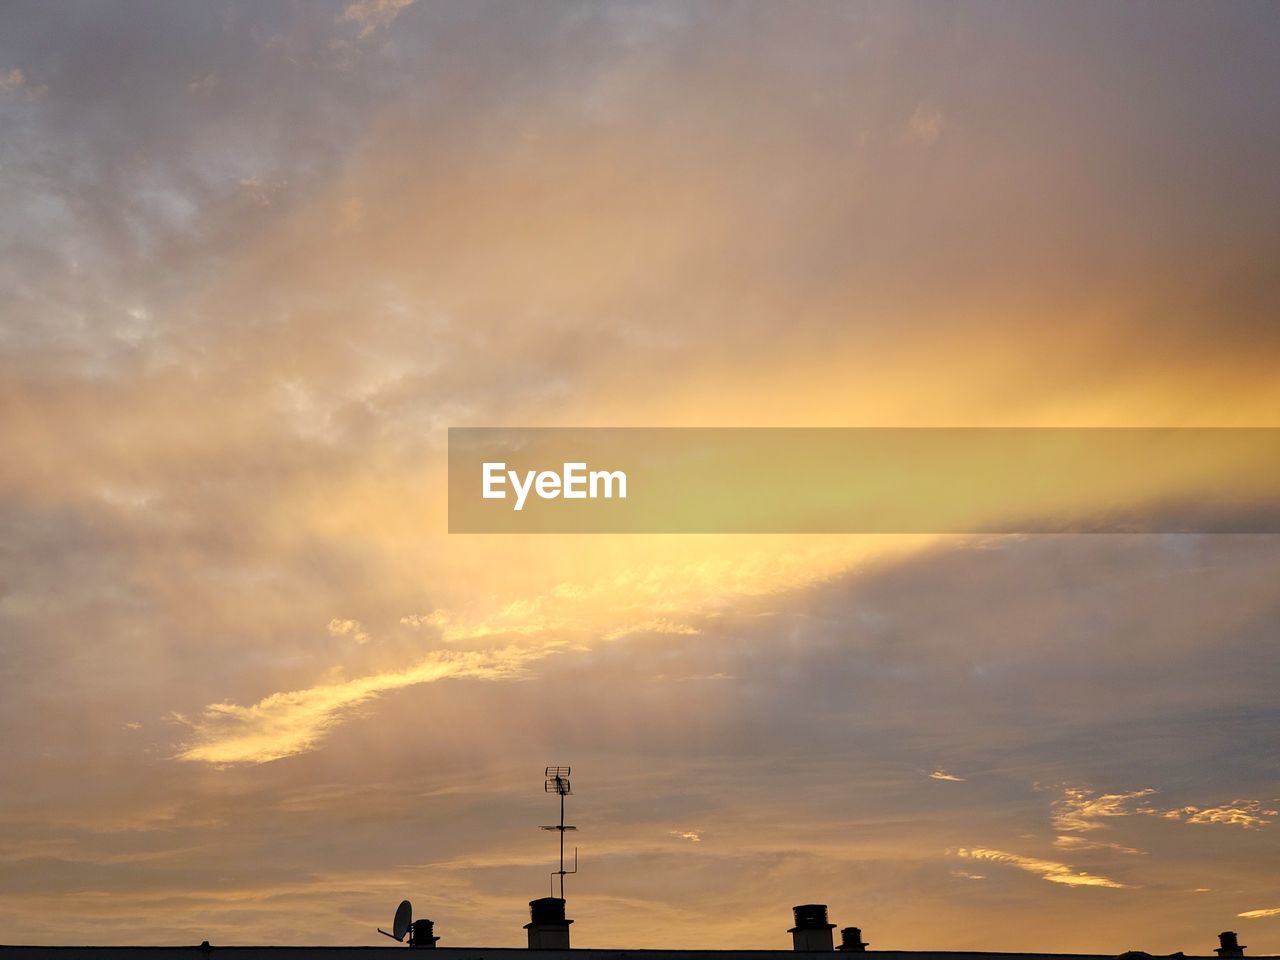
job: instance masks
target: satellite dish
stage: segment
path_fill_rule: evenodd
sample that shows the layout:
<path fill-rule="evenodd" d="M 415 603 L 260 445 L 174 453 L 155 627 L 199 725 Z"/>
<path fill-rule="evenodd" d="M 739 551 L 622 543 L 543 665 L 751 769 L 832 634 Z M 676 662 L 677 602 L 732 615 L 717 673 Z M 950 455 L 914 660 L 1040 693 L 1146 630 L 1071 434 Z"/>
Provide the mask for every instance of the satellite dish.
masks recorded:
<path fill-rule="evenodd" d="M 402 942 L 410 930 L 412 923 L 412 909 L 410 901 L 405 900 L 400 903 L 396 911 L 393 924 L 393 932 L 389 933 L 381 928 L 377 928 L 380 933 Z"/>
<path fill-rule="evenodd" d="M 404 899 L 397 909 L 393 924 L 394 938 L 399 941 L 403 941 L 410 929 L 412 920 L 412 910 L 410 901 Z"/>

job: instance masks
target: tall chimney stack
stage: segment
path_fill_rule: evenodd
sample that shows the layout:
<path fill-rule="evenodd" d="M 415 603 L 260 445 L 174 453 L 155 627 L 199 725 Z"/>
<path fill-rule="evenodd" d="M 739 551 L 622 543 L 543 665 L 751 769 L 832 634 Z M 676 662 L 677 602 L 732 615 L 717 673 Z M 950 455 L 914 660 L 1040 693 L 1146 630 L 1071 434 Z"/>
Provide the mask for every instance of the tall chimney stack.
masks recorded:
<path fill-rule="evenodd" d="M 565 899 L 546 896 L 530 902 L 531 922 L 525 925 L 528 936 L 528 946 L 530 950 L 549 949 L 568 950 L 570 946 L 569 926 L 573 921 L 565 918 Z"/>
<path fill-rule="evenodd" d="M 805 904 L 793 907 L 795 926 L 788 931 L 792 934 L 794 950 L 804 952 L 833 951 L 833 930 L 836 925 L 828 922 L 826 904 Z"/>
<path fill-rule="evenodd" d="M 1219 934 L 1220 946 L 1214 950 L 1220 958 L 1244 957 L 1245 946 L 1238 944 L 1237 932 L 1225 931 Z"/>

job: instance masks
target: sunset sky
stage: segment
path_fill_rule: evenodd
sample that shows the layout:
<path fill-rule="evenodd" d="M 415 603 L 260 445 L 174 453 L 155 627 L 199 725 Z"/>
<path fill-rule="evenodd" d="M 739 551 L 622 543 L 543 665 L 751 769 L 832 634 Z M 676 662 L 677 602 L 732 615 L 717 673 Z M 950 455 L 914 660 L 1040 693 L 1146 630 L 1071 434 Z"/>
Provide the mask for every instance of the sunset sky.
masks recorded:
<path fill-rule="evenodd" d="M 446 534 L 446 428 L 456 426 L 1280 426 L 1280 7 L 1273 3 L 355 2 L 8 2 L 0 12 L 0 943 L 374 943 L 405 896 L 448 946 L 522 946 L 529 899 L 549 894 L 555 803 L 541 792 L 545 764 L 572 764 L 581 872 L 566 883 L 575 947 L 790 947 L 791 905 L 819 901 L 878 948 L 1209 953 L 1220 930 L 1238 930 L 1251 955 L 1280 950 L 1280 536 L 599 536 Z"/>

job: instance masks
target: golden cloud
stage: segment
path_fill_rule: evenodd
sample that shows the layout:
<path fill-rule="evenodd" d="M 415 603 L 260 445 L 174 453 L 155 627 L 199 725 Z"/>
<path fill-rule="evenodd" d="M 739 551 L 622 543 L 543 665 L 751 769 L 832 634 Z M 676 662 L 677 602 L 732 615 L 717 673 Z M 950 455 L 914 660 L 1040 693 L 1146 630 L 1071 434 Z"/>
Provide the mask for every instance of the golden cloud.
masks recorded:
<path fill-rule="evenodd" d="M 200 717 L 192 720 L 179 716 L 175 718 L 191 727 L 194 735 L 177 756 L 181 759 L 221 765 L 239 763 L 264 763 L 311 749 L 354 708 L 391 691 L 415 685 L 450 679 L 498 680 L 515 676 L 531 661 L 546 656 L 547 652 L 508 647 L 494 651 L 440 651 L 427 655 L 413 667 L 401 672 L 387 672 L 339 683 L 273 694 L 248 707 L 225 703 L 207 705 Z"/>
<path fill-rule="evenodd" d="M 1069 865 L 1052 861 L 1029 857 L 1003 851 L 983 848 L 962 848 L 956 851 L 957 856 L 973 859 L 1011 865 L 1030 873 L 1037 874 L 1047 881 L 1072 886 L 1087 886 L 1111 888 L 1127 888 L 1131 886 L 1109 878 L 1077 870 Z"/>

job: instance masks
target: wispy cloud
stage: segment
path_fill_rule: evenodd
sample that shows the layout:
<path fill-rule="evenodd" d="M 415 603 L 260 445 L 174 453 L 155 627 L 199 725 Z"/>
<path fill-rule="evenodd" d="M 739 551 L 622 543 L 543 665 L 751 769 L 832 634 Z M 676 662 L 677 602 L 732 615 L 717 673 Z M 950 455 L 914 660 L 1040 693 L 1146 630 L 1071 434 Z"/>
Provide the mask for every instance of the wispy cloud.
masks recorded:
<path fill-rule="evenodd" d="M 1248 830 L 1268 826 L 1280 813 L 1260 800 L 1237 799 L 1218 806 L 1204 807 L 1192 805 L 1164 809 L 1149 803 L 1139 805 L 1134 802 L 1158 793 L 1153 787 L 1128 792 L 1096 795 L 1093 790 L 1072 786 L 1064 789 L 1062 797 L 1053 803 L 1053 826 L 1066 833 L 1094 831 L 1104 827 L 1102 820 L 1137 815 L 1152 816 L 1199 825 L 1209 824 L 1238 826 Z"/>
<path fill-rule="evenodd" d="M 934 105 L 926 103 L 920 103 L 916 107 L 908 121 L 908 128 L 912 138 L 922 143 L 931 144 L 938 140 L 943 130 L 944 120 L 942 112 Z"/>
<path fill-rule="evenodd" d="M 1245 829 L 1257 829 L 1270 825 L 1279 814 L 1280 810 L 1264 807 L 1263 801 L 1236 799 L 1227 804 L 1214 807 L 1202 808 L 1195 806 L 1187 806 L 1165 810 L 1143 809 L 1137 812 L 1150 813 L 1167 819 L 1176 820 L 1191 824 L 1214 824 L 1239 826 Z"/>
<path fill-rule="evenodd" d="M 194 736 L 178 754 L 180 759 L 215 764 L 264 763 L 313 749 L 352 709 L 393 690 L 448 679 L 502 680 L 519 674 L 530 661 L 546 656 L 545 652 L 509 647 L 497 651 L 434 652 L 406 671 L 382 673 L 333 684 L 274 694 L 248 707 L 222 702 L 206 707 L 198 719 L 175 718 L 191 727 Z"/>
<path fill-rule="evenodd" d="M 206 96 L 212 94 L 217 88 L 220 82 L 220 78 L 218 74 L 214 72 L 210 72 L 198 76 L 192 79 L 188 85 L 188 90 L 192 93 L 197 95 Z"/>
<path fill-rule="evenodd" d="M 1131 886 L 1106 877 L 1090 874 L 1058 862 L 1023 856 L 1003 851 L 983 848 L 962 848 L 956 851 L 957 856 L 978 860 L 1012 865 L 1024 871 L 1038 875 L 1050 882 L 1071 886 L 1086 886 L 1112 888 L 1126 888 Z"/>
<path fill-rule="evenodd" d="M 48 87 L 43 84 L 32 84 L 29 79 L 21 68 L 14 67 L 6 71 L 0 71 L 0 90 L 22 91 L 31 96 L 38 97 L 48 93 Z"/>
<path fill-rule="evenodd" d="M 702 681 L 730 681 L 738 679 L 735 675 L 723 672 L 715 672 L 704 674 L 691 674 L 675 678 L 677 682 Z"/>
<path fill-rule="evenodd" d="M 1237 914 L 1238 917 L 1252 919 L 1267 918 L 1276 916 L 1280 916 L 1280 907 L 1272 907 L 1247 911 Z"/>
<path fill-rule="evenodd" d="M 1064 789 L 1062 797 L 1053 803 L 1053 825 L 1057 830 L 1067 832 L 1085 832 L 1099 829 L 1104 826 L 1102 819 L 1127 816 L 1136 812 L 1132 807 L 1132 802 L 1155 793 L 1154 787 L 1122 793 L 1096 795 L 1093 791 L 1085 788 L 1070 786 Z"/>
<path fill-rule="evenodd" d="M 355 620 L 335 618 L 328 623 L 329 633 L 334 636 L 347 636 L 357 644 L 362 645 L 368 642 L 371 638 L 360 622 Z"/>
<path fill-rule="evenodd" d="M 359 26 L 359 34 L 362 38 L 390 25 L 404 9 L 412 5 L 416 0 L 356 0 L 348 4 L 339 17 L 339 21 L 355 23 Z"/>
<path fill-rule="evenodd" d="M 1141 850 L 1115 842 L 1103 841 L 1072 835 L 1060 835 L 1055 838 L 1054 845 L 1062 849 L 1079 850 L 1111 850 L 1122 853 L 1134 855 L 1143 854 Z"/>
<path fill-rule="evenodd" d="M 606 633 L 603 639 L 608 640 L 618 639 L 628 635 L 643 633 L 694 636 L 702 632 L 695 627 L 660 617 L 625 625 L 615 630 Z"/>
<path fill-rule="evenodd" d="M 935 780 L 953 782 L 964 782 L 965 778 L 954 775 L 941 769 L 937 769 L 929 774 L 929 778 Z"/>
<path fill-rule="evenodd" d="M 672 830 L 670 832 L 672 836 L 692 842 L 697 843 L 702 841 L 702 836 L 697 831 L 686 831 Z"/>

